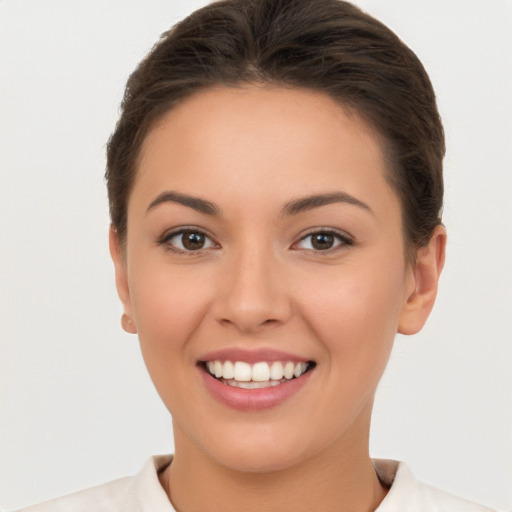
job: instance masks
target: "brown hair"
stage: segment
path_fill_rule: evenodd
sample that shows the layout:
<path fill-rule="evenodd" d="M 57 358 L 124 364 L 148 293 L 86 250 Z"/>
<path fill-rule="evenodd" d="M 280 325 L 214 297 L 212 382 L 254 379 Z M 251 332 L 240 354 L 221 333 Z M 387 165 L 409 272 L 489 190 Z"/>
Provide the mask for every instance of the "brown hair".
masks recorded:
<path fill-rule="evenodd" d="M 126 238 L 127 202 L 135 179 L 138 155 L 145 137 L 156 120 L 180 101 L 203 89 L 217 85 L 236 86 L 251 83 L 267 83 L 280 86 L 308 88 L 322 92 L 361 115 L 383 137 L 389 169 L 388 179 L 401 199 L 406 246 L 415 248 L 425 245 L 441 219 L 443 191 L 442 162 L 445 150 L 444 136 L 433 89 L 427 74 L 417 57 L 391 30 L 350 3 L 338 0 L 221 0 L 196 11 L 165 33 L 129 78 L 123 99 L 121 116 L 108 143 L 106 176 L 112 223 L 123 244 Z"/>

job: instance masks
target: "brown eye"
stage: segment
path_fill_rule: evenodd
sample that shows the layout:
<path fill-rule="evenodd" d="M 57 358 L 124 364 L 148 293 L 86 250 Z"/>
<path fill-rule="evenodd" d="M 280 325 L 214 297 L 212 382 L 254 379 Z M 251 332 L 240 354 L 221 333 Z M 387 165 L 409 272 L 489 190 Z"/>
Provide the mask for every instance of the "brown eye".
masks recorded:
<path fill-rule="evenodd" d="M 205 244 L 205 235 L 201 233 L 193 232 L 185 232 L 181 234 L 182 239 L 182 243 L 183 247 L 187 250 L 198 250 L 203 248 Z"/>
<path fill-rule="evenodd" d="M 215 243 L 204 233 L 197 230 L 188 229 L 186 230 L 181 230 L 170 234 L 164 237 L 161 243 L 165 244 L 169 249 L 178 252 L 195 252 L 215 247 Z"/>
<path fill-rule="evenodd" d="M 346 235 L 337 231 L 329 230 L 313 232 L 303 237 L 298 243 L 294 244 L 293 248 L 298 249 L 319 252 L 353 245 L 353 240 Z"/>
<path fill-rule="evenodd" d="M 319 233 L 311 236 L 311 244 L 314 249 L 319 250 L 325 250 L 329 249 L 333 247 L 335 242 L 335 238 L 334 235 L 327 233 Z"/>

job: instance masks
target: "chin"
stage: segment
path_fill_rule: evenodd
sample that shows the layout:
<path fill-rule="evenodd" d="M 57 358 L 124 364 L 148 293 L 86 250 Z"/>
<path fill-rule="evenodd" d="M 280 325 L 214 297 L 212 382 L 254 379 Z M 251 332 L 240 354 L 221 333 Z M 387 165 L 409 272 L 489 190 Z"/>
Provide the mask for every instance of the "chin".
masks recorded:
<path fill-rule="evenodd" d="M 285 470 L 297 466 L 302 461 L 302 457 L 296 453 L 286 453 L 282 452 L 257 450 L 233 451 L 230 450 L 231 453 L 223 455 L 222 460 L 216 461 L 220 464 L 233 471 L 244 473 L 271 473 Z"/>
<path fill-rule="evenodd" d="M 218 439 L 216 443 L 210 443 L 207 450 L 208 456 L 218 464 L 232 471 L 247 473 L 270 473 L 285 470 L 298 465 L 309 457 L 304 447 L 308 444 L 306 439 L 299 440 L 289 436 L 285 437 L 279 436 L 270 439 L 263 434 L 236 438 L 232 435 L 230 439 Z"/>

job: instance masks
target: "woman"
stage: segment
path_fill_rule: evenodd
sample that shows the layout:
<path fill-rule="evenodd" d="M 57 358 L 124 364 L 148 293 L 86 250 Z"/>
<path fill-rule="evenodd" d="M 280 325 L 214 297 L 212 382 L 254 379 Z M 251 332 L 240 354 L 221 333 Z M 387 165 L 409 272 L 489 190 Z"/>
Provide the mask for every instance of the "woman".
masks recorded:
<path fill-rule="evenodd" d="M 156 388 L 173 417 L 175 456 L 152 459 L 140 474 L 28 510 L 240 510 L 420 510 L 489 510 L 418 483 L 403 463 L 371 460 L 368 453 L 370 419 L 376 387 L 386 365 L 396 332 L 413 335 L 422 328 L 432 308 L 444 259 L 446 234 L 441 222 L 444 137 L 429 79 L 415 55 L 387 28 L 347 3 L 335 0 L 295 1 L 230 1 L 215 3 L 193 14 L 164 36 L 128 81 L 121 117 L 108 145 L 107 176 L 112 224 L 110 243 L 118 292 L 124 308 L 123 329 L 139 336 L 144 359 Z"/>

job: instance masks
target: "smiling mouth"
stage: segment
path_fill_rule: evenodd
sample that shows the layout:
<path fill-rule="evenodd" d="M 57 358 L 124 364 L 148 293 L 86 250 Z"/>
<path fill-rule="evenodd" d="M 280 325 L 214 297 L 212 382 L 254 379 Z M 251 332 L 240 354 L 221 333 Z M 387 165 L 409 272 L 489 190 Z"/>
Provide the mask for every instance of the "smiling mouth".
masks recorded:
<path fill-rule="evenodd" d="M 203 370 L 217 380 L 228 386 L 236 387 L 244 389 L 258 389 L 277 386 L 298 378 L 310 371 L 316 366 L 316 362 L 310 361 L 294 362 L 290 361 L 286 362 L 274 361 L 269 363 L 264 361 L 252 364 L 242 361 L 226 361 L 215 360 L 211 361 L 203 361 L 199 363 Z"/>

